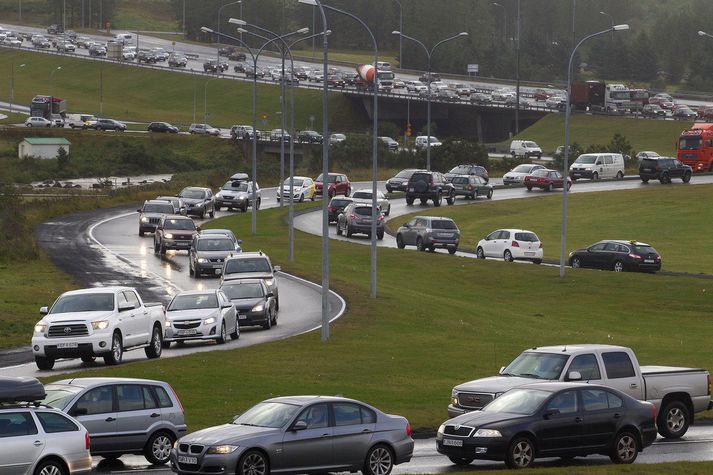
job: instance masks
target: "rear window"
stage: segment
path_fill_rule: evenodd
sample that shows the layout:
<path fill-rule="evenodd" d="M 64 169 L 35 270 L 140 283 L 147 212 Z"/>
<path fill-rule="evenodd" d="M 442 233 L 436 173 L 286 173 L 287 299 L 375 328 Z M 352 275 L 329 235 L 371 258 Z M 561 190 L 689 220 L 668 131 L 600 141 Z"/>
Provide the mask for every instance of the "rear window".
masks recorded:
<path fill-rule="evenodd" d="M 604 363 L 607 374 L 610 379 L 614 379 L 634 377 L 636 374 L 634 370 L 633 365 L 628 355 L 623 352 L 608 352 L 606 353 L 602 353 L 602 359 Z"/>
<path fill-rule="evenodd" d="M 650 253 L 657 254 L 657 252 L 653 247 L 649 246 L 636 245 L 634 246 L 633 247 L 635 252 L 637 252 L 640 254 L 648 254 Z"/>
<path fill-rule="evenodd" d="M 343 207 L 347 205 L 352 202 L 351 200 L 335 199 L 334 198 L 331 202 L 331 205 L 334 207 Z"/>
<path fill-rule="evenodd" d="M 462 166 L 457 166 L 452 169 L 451 169 L 449 173 L 454 174 L 469 174 L 471 169 L 471 167 L 466 165 L 460 165 Z"/>
<path fill-rule="evenodd" d="M 658 164 L 659 163 L 657 159 L 651 158 L 644 158 L 641 162 L 641 167 L 655 168 Z"/>
<path fill-rule="evenodd" d="M 450 220 L 433 220 L 431 223 L 431 227 L 434 229 L 443 229 L 452 230 L 457 229 L 457 227 L 454 221 Z"/>
<path fill-rule="evenodd" d="M 469 183 L 469 179 L 466 177 L 455 177 L 452 179 L 452 183 L 457 184 L 465 184 Z"/>
<path fill-rule="evenodd" d="M 428 183 L 432 182 L 431 181 L 431 174 L 427 173 L 415 172 L 411 177 L 410 181 L 416 182 L 417 181 L 424 181 Z"/>
<path fill-rule="evenodd" d="M 355 199 L 371 199 L 373 194 L 369 191 L 359 191 L 353 193 L 352 196 Z"/>
<path fill-rule="evenodd" d="M 366 216 L 370 216 L 372 212 L 372 208 L 370 207 L 358 207 L 354 209 L 354 211 L 357 215 Z"/>
<path fill-rule="evenodd" d="M 534 233 L 528 232 L 516 232 L 514 236 L 515 240 L 519 241 L 532 242 L 538 242 L 539 238 Z"/>
<path fill-rule="evenodd" d="M 549 170 L 545 169 L 539 169 L 532 172 L 532 176 L 541 177 L 543 177 L 548 176 Z"/>
<path fill-rule="evenodd" d="M 229 260 L 226 263 L 225 274 L 233 273 L 247 273 L 252 272 L 271 273 L 272 270 L 267 259 L 260 257 L 254 258 L 244 258 Z"/>

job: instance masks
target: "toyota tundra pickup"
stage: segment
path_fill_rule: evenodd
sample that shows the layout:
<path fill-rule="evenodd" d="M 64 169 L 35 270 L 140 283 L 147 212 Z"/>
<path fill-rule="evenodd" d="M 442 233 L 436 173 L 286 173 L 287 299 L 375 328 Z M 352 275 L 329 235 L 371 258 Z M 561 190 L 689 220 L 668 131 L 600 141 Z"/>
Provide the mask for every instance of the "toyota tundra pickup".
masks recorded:
<path fill-rule="evenodd" d="M 121 362 L 124 351 L 144 347 L 147 358 L 157 358 L 161 355 L 163 334 L 166 319 L 165 309 L 161 303 L 144 303 L 136 290 L 129 287 L 100 287 L 70 291 L 61 295 L 50 308 L 42 307 L 39 312 L 45 316 L 35 325 L 32 340 L 32 347 L 37 367 L 41 370 L 51 370 L 58 358 L 80 358 L 85 362 L 93 362 L 96 356 L 102 356 L 107 365 L 115 365 Z"/>
<path fill-rule="evenodd" d="M 701 369 L 661 366 L 640 366 L 634 353 L 630 348 L 609 345 L 579 344 L 573 345 L 541 347 L 526 350 L 495 376 L 475 380 L 458 385 L 452 391 L 448 413 L 451 418 L 473 410 L 478 410 L 508 390 L 537 381 L 579 381 L 605 385 L 622 391 L 637 399 L 651 402 L 657 409 L 657 420 L 658 432 L 665 438 L 681 438 L 693 422 L 693 414 L 713 408 L 711 400 L 711 376 L 707 370 Z"/>

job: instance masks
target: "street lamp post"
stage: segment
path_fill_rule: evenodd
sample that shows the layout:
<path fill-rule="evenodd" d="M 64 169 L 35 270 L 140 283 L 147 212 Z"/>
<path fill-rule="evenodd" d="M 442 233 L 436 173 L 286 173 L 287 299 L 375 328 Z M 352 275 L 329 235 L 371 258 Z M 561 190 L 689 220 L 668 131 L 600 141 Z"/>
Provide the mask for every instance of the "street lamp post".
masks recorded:
<path fill-rule="evenodd" d="M 565 270 L 566 234 L 566 224 L 568 188 L 567 184 L 570 136 L 571 93 L 572 85 L 572 66 L 577 49 L 585 42 L 593 38 L 610 32 L 628 30 L 630 26 L 627 24 L 614 25 L 609 29 L 591 34 L 585 37 L 574 47 L 570 56 L 568 65 L 567 96 L 565 115 L 565 127 L 563 176 L 564 178 L 562 207 L 561 230 L 560 269 L 559 268 L 560 277 L 564 277 Z"/>
<path fill-rule="evenodd" d="M 521 1 L 517 0 L 517 25 L 516 29 L 517 31 L 516 54 L 516 93 L 515 116 L 515 135 L 519 134 L 519 120 L 520 98 L 520 48 L 521 26 Z"/>
<path fill-rule="evenodd" d="M 504 31 L 505 36 L 509 41 L 508 29 L 509 31 L 508 18 L 508 13 L 507 8 L 503 5 L 497 2 L 493 2 L 492 4 L 497 7 L 502 8 L 504 13 Z"/>
<path fill-rule="evenodd" d="M 207 87 L 209 83 L 210 82 L 215 79 L 218 79 L 216 78 L 210 78 L 208 79 L 207 79 L 204 85 L 204 123 L 203 121 L 204 126 L 207 125 Z"/>
<path fill-rule="evenodd" d="M 613 15 L 607 13 L 603 11 L 600 11 L 599 14 L 605 16 L 609 17 L 610 21 L 611 35 L 613 41 L 614 38 L 614 20 Z"/>
<path fill-rule="evenodd" d="M 224 8 L 236 4 L 240 4 L 242 10 L 242 0 L 237 0 L 230 3 L 221 6 L 218 10 L 218 17 L 217 32 L 220 36 L 221 30 L 221 13 Z M 217 58 L 218 64 L 220 61 L 220 41 L 218 41 L 217 48 Z M 241 18 L 242 20 L 242 13 Z"/>
<path fill-rule="evenodd" d="M 434 52 L 437 47 L 447 42 L 461 37 L 468 36 L 468 32 L 462 32 L 453 36 L 444 39 L 436 43 L 430 50 L 420 41 L 399 31 L 393 31 L 392 33 L 413 41 L 422 47 L 427 56 L 427 144 L 426 148 L 427 154 L 427 170 L 431 171 L 431 162 L 430 158 L 431 154 L 431 84 L 431 59 Z"/>
<path fill-rule="evenodd" d="M 402 0 L 393 0 L 398 4 L 399 8 L 399 31 L 403 31 L 403 11 Z M 399 68 L 403 68 L 403 59 L 402 55 L 403 53 L 402 46 L 403 38 L 399 34 Z M 376 64 L 374 66 L 376 69 Z"/>
<path fill-rule="evenodd" d="M 53 96 L 53 86 L 52 79 L 55 72 L 60 70 L 63 68 L 60 66 L 58 66 L 51 71 L 49 77 L 49 81 L 50 95 Z"/>
<path fill-rule="evenodd" d="M 14 95 L 14 80 L 16 67 L 14 63 L 14 61 L 11 65 L 11 88 L 10 97 L 9 112 L 11 115 L 13 111 Z M 19 68 L 25 67 L 25 63 L 18 65 Z"/>

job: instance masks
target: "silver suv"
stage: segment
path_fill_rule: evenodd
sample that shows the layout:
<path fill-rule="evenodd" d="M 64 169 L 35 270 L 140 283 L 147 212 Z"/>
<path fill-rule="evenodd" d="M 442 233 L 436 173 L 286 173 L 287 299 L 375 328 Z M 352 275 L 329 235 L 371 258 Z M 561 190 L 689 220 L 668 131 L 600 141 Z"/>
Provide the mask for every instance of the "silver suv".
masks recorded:
<path fill-rule="evenodd" d="M 0 377 L 0 465 L 0 474 L 63 474 L 67 473 L 66 467 L 72 467 L 72 474 L 90 473 L 92 461 L 89 449 L 90 439 L 88 431 L 76 420 L 53 408 L 35 404 L 46 395 L 41 383 L 34 378 L 22 378 Z"/>
<path fill-rule="evenodd" d="M 166 215 L 172 215 L 176 212 L 173 204 L 164 200 L 146 200 L 141 209 L 137 209 L 137 212 L 140 213 L 139 220 L 139 236 L 143 236 L 147 232 L 155 232 L 157 226 L 160 222 L 162 217 Z"/>
<path fill-rule="evenodd" d="M 241 279 L 260 279 L 264 280 L 270 292 L 274 295 L 276 305 L 276 310 L 279 310 L 279 297 L 277 281 L 274 273 L 281 270 L 279 266 L 273 266 L 268 256 L 261 251 L 257 252 L 245 252 L 231 256 L 226 259 L 222 272 L 221 283 L 232 280 Z"/>
<path fill-rule="evenodd" d="M 397 247 L 402 249 L 407 245 L 415 245 L 418 251 L 423 251 L 427 250 L 434 251 L 437 247 L 447 249 L 450 254 L 454 254 L 457 251 L 460 239 L 460 232 L 456 224 L 452 219 L 444 217 L 422 216 L 416 216 L 410 221 L 399 227 L 396 237 Z"/>
<path fill-rule="evenodd" d="M 114 460 L 124 454 L 143 454 L 151 464 L 164 464 L 168 462 L 171 447 L 176 440 L 187 433 L 182 406 L 175 392 L 167 382 L 128 378 L 72 378 L 45 385 L 46 396 L 42 402 L 74 417 L 88 430 L 92 439 L 91 454 Z"/>

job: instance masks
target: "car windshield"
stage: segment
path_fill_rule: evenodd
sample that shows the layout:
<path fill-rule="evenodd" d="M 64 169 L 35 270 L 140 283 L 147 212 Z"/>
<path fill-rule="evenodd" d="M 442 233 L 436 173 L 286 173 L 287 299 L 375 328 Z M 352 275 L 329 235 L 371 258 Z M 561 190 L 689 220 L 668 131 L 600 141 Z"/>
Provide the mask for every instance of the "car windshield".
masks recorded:
<path fill-rule="evenodd" d="M 195 230 L 195 225 L 191 219 L 166 219 L 164 222 L 164 229 L 185 230 L 191 230 L 191 231 Z"/>
<path fill-rule="evenodd" d="M 431 223 L 431 227 L 434 229 L 453 230 L 457 229 L 457 227 L 454 221 L 450 220 L 445 220 L 441 219 L 439 220 L 433 220 Z"/>
<path fill-rule="evenodd" d="M 262 257 L 256 257 L 252 258 L 243 258 L 230 260 L 226 261 L 225 274 L 236 273 L 245 273 L 252 272 L 271 273 L 271 269 L 268 260 Z"/>
<path fill-rule="evenodd" d="M 530 232 L 516 232 L 514 236 L 516 241 L 535 242 L 539 242 L 539 238 L 534 233 Z"/>
<path fill-rule="evenodd" d="M 414 171 L 412 170 L 402 170 L 394 177 L 397 178 L 410 178 L 412 174 L 413 176 Z"/>
<path fill-rule="evenodd" d="M 371 199 L 373 194 L 369 191 L 357 191 L 352 194 L 353 199 Z"/>
<path fill-rule="evenodd" d="M 52 307 L 49 313 L 54 314 L 74 312 L 85 312 L 110 311 L 114 310 L 114 293 L 90 293 L 88 294 L 62 295 Z"/>
<path fill-rule="evenodd" d="M 539 169 L 532 172 L 532 176 L 541 176 L 543 177 L 548 175 L 549 171 L 550 170 L 544 169 Z"/>
<path fill-rule="evenodd" d="M 679 150 L 697 150 L 701 149 L 702 141 L 701 137 L 691 136 L 689 137 L 681 137 L 679 141 Z"/>
<path fill-rule="evenodd" d="M 481 410 L 484 412 L 520 414 L 523 415 L 531 415 L 535 413 L 552 393 L 545 391 L 533 389 L 513 389 L 500 396 L 487 405 Z"/>
<path fill-rule="evenodd" d="M 532 169 L 532 165 L 519 165 L 512 170 L 512 172 L 521 173 L 530 173 Z"/>
<path fill-rule="evenodd" d="M 199 309 L 209 309 L 218 307 L 218 301 L 215 293 L 209 293 L 207 294 L 187 294 L 175 296 L 169 305 L 168 311 L 177 311 Z"/>
<path fill-rule="evenodd" d="M 537 379 L 553 380 L 558 379 L 569 357 L 568 355 L 562 354 L 557 354 L 533 352 L 525 352 L 520 355 L 506 367 L 502 374 L 509 376 L 515 376 L 532 378 Z"/>
<path fill-rule="evenodd" d="M 221 287 L 221 289 L 229 299 L 243 299 L 264 297 L 262 284 L 256 283 L 243 283 L 232 285 L 225 285 Z"/>
<path fill-rule="evenodd" d="M 336 182 L 336 179 L 337 177 L 333 175 L 328 175 L 327 180 L 328 183 L 332 183 Z M 323 182 L 323 176 L 321 173 L 316 179 L 315 181 L 319 182 Z"/>
<path fill-rule="evenodd" d="M 205 196 L 205 192 L 201 190 L 183 190 L 180 195 L 180 197 L 184 198 L 193 199 L 203 199 Z"/>
<path fill-rule="evenodd" d="M 154 213 L 173 214 L 174 210 L 173 205 L 169 204 L 163 205 L 165 204 L 146 204 L 143 209 L 143 213 Z"/>
<path fill-rule="evenodd" d="M 63 409 L 74 396 L 83 390 L 83 388 L 64 384 L 49 384 L 44 387 L 46 395 L 45 398 L 40 401 L 43 404 L 59 409 Z"/>
<path fill-rule="evenodd" d="M 235 247 L 233 243 L 230 239 L 200 239 L 197 243 L 197 251 L 234 251 Z"/>
<path fill-rule="evenodd" d="M 248 183 L 246 182 L 230 181 L 223 185 L 222 190 L 244 192 L 248 191 Z"/>
<path fill-rule="evenodd" d="M 293 180 L 293 184 L 295 187 L 299 187 L 303 186 L 303 179 L 294 178 Z M 290 185 L 290 180 L 289 178 L 284 181 L 283 185 L 288 186 Z"/>
<path fill-rule="evenodd" d="M 234 420 L 232 423 L 238 425 L 243 425 L 260 427 L 277 428 L 283 427 L 293 419 L 302 407 L 298 405 L 275 402 L 263 402 L 254 406 Z"/>
<path fill-rule="evenodd" d="M 451 181 L 454 184 L 468 184 L 470 179 L 467 177 L 457 176 L 459 177 L 453 177 Z"/>
<path fill-rule="evenodd" d="M 575 162 L 575 163 L 582 164 L 593 164 L 597 161 L 597 156 L 595 155 L 580 155 Z"/>

